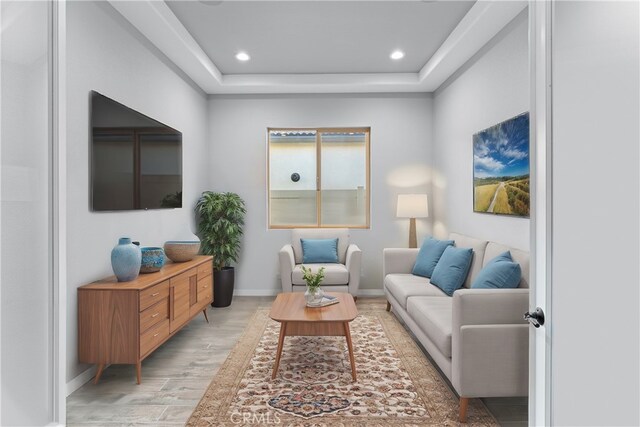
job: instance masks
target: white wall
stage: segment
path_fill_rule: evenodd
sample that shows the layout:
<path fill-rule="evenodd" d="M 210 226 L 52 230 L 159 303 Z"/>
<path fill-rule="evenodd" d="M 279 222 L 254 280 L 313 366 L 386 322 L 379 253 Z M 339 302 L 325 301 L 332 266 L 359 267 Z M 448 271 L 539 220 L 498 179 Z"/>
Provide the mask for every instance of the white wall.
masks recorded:
<path fill-rule="evenodd" d="M 67 22 L 68 124 L 67 160 L 68 168 L 67 207 L 68 217 L 68 320 L 67 343 L 68 364 L 67 381 L 72 379 L 89 367 L 77 361 L 77 287 L 111 274 L 110 252 L 120 236 L 130 236 L 144 245 L 161 246 L 165 240 L 189 238 L 189 231 L 194 224 L 192 207 L 208 181 L 206 127 L 207 98 L 183 79 L 166 60 L 144 41 L 116 11 L 106 3 L 82 2 L 69 2 Z M 183 133 L 183 209 L 108 213 L 92 213 L 89 207 L 89 111 L 91 90 L 95 90 L 178 130 Z"/>
<path fill-rule="evenodd" d="M 316 176 L 317 152 L 315 144 L 287 143 L 276 144 L 272 142 L 270 154 L 270 184 L 271 190 L 316 190 Z M 366 186 L 366 147 L 364 143 L 354 144 L 356 143 L 344 144 L 333 143 L 322 146 L 322 188 L 332 190 L 355 190 L 360 186 Z M 291 180 L 291 175 L 294 171 L 300 174 L 300 179 L 297 183 Z"/>
<path fill-rule="evenodd" d="M 552 306 L 549 318 L 552 338 L 552 424 L 560 426 L 640 425 L 639 408 L 640 397 L 639 260 L 640 177 L 638 172 L 640 131 L 640 12 L 638 2 L 559 2 L 554 5 L 553 22 L 552 80 L 553 94 L 553 211 Z"/>
<path fill-rule="evenodd" d="M 331 143 L 323 145 L 322 152 L 322 188 L 328 190 L 357 190 L 358 187 L 366 187 L 366 147 L 365 143 L 353 144 L 341 144 Z"/>
<path fill-rule="evenodd" d="M 529 110 L 528 33 L 527 14 L 526 10 L 518 16 L 472 59 L 437 90 L 434 96 L 434 160 L 433 190 L 434 234 L 444 238 L 449 232 L 454 231 L 489 240 L 496 241 L 529 251 L 529 219 L 473 213 L 473 167 L 472 134 Z"/>
<path fill-rule="evenodd" d="M 297 191 L 316 191 L 316 184 L 317 150 L 314 143 L 275 143 L 271 145 L 270 158 L 270 182 L 271 190 L 280 191 L 292 190 Z M 295 172 L 298 173 L 300 177 L 299 181 L 295 182 L 291 180 L 291 174 Z"/>
<path fill-rule="evenodd" d="M 361 288 L 382 290 L 382 249 L 386 247 L 406 247 L 408 239 L 408 220 L 395 218 L 396 200 L 399 193 L 430 192 L 431 184 L 430 174 L 432 135 L 432 102 L 430 96 L 423 94 L 384 95 L 373 94 L 369 95 L 212 96 L 209 103 L 211 157 L 210 188 L 215 191 L 235 191 L 247 202 L 247 213 L 244 242 L 236 277 L 236 290 L 242 293 L 274 293 L 279 287 L 277 251 L 290 240 L 290 230 L 269 230 L 267 225 L 266 152 L 266 127 L 371 127 L 371 230 L 351 230 L 352 241 L 363 249 L 363 273 Z M 430 220 L 418 220 L 419 240 L 430 230 Z"/>

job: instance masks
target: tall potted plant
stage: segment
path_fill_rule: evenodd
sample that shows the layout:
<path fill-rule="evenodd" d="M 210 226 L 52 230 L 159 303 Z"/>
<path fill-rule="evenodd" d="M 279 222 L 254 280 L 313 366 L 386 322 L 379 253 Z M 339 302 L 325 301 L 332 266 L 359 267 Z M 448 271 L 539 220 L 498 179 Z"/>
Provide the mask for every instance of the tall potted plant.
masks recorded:
<path fill-rule="evenodd" d="M 231 304 L 234 286 L 234 268 L 229 264 L 237 262 L 240 248 L 241 237 L 243 233 L 244 217 L 246 213 L 245 203 L 239 195 L 230 192 L 220 193 L 205 191 L 198 201 L 195 209 L 198 219 L 198 234 L 201 240 L 201 252 L 206 255 L 212 255 L 214 266 L 214 300 L 211 306 L 218 307 L 226 307 Z"/>

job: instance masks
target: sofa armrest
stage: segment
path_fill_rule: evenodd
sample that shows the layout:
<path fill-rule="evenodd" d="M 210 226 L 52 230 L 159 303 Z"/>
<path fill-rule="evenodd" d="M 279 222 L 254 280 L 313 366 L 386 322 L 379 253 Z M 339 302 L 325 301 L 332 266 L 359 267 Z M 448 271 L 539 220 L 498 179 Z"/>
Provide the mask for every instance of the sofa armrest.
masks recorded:
<path fill-rule="evenodd" d="M 361 266 L 362 252 L 358 246 L 354 244 L 350 244 L 347 250 L 346 255 L 346 267 L 349 273 L 349 282 L 348 287 L 350 295 L 357 296 L 358 292 L 361 272 Z"/>
<path fill-rule="evenodd" d="M 405 273 L 408 274 L 412 272 L 419 250 L 416 248 L 383 248 L 383 281 L 387 274 Z"/>
<path fill-rule="evenodd" d="M 280 275 L 281 279 L 282 288 L 283 292 L 292 292 L 292 272 L 295 266 L 295 260 L 292 245 L 288 244 L 282 247 L 279 252 Z"/>
<path fill-rule="evenodd" d="M 453 296 L 453 330 L 459 329 L 462 325 L 494 324 L 527 324 L 522 315 L 528 310 L 529 302 L 529 289 L 458 289 Z"/>
<path fill-rule="evenodd" d="M 461 289 L 454 292 L 452 304 L 452 384 L 461 397 L 525 396 L 528 390 L 528 339 L 529 327 L 523 316 L 528 309 L 529 301 L 529 289 Z"/>
<path fill-rule="evenodd" d="M 528 365 L 529 347 L 529 326 L 525 324 L 500 324 L 498 325 L 467 325 L 462 327 L 459 332 L 459 346 L 453 348 L 452 359 L 452 384 L 460 396 L 469 398 L 482 397 L 511 397 L 528 395 L 528 385 L 529 369 Z"/>

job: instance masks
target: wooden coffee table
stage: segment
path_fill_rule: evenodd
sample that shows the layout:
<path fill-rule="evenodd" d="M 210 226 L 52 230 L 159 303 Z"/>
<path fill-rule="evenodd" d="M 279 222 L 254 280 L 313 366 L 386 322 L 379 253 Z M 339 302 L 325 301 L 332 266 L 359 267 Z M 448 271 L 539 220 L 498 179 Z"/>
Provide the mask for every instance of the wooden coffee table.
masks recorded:
<path fill-rule="evenodd" d="M 279 367 L 285 336 L 345 336 L 349 353 L 353 381 L 356 381 L 356 372 L 353 348 L 350 332 L 349 323 L 357 317 L 358 313 L 353 297 L 347 293 L 328 293 L 329 295 L 336 296 L 340 302 L 326 307 L 312 308 L 307 307 L 303 293 L 299 292 L 283 293 L 278 295 L 272 306 L 270 314 L 271 319 L 281 323 L 276 358 L 271 379 L 275 379 Z"/>

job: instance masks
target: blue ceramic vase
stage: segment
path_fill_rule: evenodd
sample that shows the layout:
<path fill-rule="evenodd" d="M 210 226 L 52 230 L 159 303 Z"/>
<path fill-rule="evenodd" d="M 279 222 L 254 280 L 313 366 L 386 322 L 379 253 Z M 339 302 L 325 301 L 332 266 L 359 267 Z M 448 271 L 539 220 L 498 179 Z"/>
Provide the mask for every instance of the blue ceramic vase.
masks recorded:
<path fill-rule="evenodd" d="M 165 262 L 165 254 L 163 249 L 159 247 L 141 247 L 142 258 L 140 270 L 140 273 L 150 273 L 159 271 L 163 266 Z"/>
<path fill-rule="evenodd" d="M 114 247 L 111 253 L 111 258 L 112 268 L 119 282 L 122 282 L 134 280 L 138 275 L 140 271 L 141 261 L 141 252 L 140 248 L 132 243 L 130 238 L 120 238 L 118 245 Z"/>

